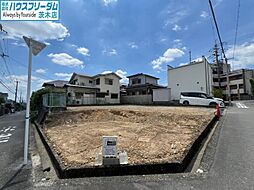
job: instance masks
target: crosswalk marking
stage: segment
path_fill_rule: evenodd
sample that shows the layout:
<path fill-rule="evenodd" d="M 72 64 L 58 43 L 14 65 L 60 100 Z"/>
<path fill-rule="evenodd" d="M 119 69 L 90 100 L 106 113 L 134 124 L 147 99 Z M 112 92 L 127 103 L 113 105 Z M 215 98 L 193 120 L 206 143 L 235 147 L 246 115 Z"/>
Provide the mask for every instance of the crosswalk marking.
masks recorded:
<path fill-rule="evenodd" d="M 248 107 L 244 104 L 239 102 L 235 104 L 237 105 L 236 106 L 239 108 L 247 109 Z"/>

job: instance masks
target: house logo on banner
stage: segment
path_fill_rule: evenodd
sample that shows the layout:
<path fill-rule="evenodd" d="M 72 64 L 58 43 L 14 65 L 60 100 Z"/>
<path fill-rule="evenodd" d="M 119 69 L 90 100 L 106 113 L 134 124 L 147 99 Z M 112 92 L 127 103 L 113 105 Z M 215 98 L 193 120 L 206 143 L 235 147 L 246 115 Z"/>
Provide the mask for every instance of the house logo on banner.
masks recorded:
<path fill-rule="evenodd" d="M 59 0 L 38 0 L 34 1 L 30 0 L 23 0 L 19 1 L 15 0 L 14 1 L 10 0 L 1 0 L 0 3 L 0 16 L 2 21 L 55 21 L 59 20 L 60 15 L 60 4 Z"/>

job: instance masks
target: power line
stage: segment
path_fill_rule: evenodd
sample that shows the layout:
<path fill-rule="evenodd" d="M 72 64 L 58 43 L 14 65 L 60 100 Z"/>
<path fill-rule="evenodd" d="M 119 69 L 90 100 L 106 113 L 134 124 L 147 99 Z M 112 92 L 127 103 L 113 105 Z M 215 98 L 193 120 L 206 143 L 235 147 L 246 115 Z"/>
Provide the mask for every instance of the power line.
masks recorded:
<path fill-rule="evenodd" d="M 224 49 L 220 34 L 216 18 L 213 7 L 211 1 L 212 0 L 209 0 L 209 2 L 213 18 L 216 28 L 217 33 L 219 40 L 222 52 L 225 60 L 227 60 Z"/>
<path fill-rule="evenodd" d="M 0 77 L 0 82 L 2 85 L 3 86 L 11 93 L 14 94 L 14 93 L 9 86 L 4 83 Z"/>
<path fill-rule="evenodd" d="M 240 11 L 241 4 L 240 0 L 238 0 L 238 7 L 237 11 L 236 24 L 235 38 L 234 41 L 233 55 L 232 62 L 232 67 L 233 69 L 233 65 L 235 57 L 235 52 L 237 40 L 238 32 L 239 23 Z"/>
<path fill-rule="evenodd" d="M 229 76 L 228 61 L 226 57 L 223 45 L 220 34 L 218 26 L 215 15 L 212 3 L 211 4 L 211 0 L 209 0 L 209 3 L 211 10 L 214 22 L 216 27 L 217 33 L 219 39 L 222 52 L 225 62 L 226 66 L 227 86 L 227 91 L 229 103 L 230 106 L 231 104 L 231 96 L 229 84 Z"/>

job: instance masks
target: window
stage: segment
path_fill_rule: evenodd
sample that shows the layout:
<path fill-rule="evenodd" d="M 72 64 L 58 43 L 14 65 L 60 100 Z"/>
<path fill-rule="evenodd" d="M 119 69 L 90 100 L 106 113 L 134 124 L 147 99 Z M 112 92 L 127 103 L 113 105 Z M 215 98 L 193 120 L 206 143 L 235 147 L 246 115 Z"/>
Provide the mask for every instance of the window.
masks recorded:
<path fill-rule="evenodd" d="M 132 79 L 132 84 L 141 84 L 141 79 L 137 78 L 133 78 L 135 79 Z"/>
<path fill-rule="evenodd" d="M 244 85 L 243 84 L 239 84 L 239 88 L 242 89 L 244 88 Z"/>
<path fill-rule="evenodd" d="M 81 92 L 75 92 L 75 98 L 77 99 L 81 99 L 83 97 L 83 93 Z"/>
<path fill-rule="evenodd" d="M 111 97 L 111 99 L 118 99 L 118 94 L 113 94 L 112 92 Z"/>
<path fill-rule="evenodd" d="M 92 84 L 94 82 L 91 80 L 89 80 L 89 84 Z"/>
<path fill-rule="evenodd" d="M 100 85 L 100 78 L 97 78 L 96 81 L 96 85 Z"/>
<path fill-rule="evenodd" d="M 200 95 L 201 98 L 207 99 L 207 95 L 202 93 Z"/>
<path fill-rule="evenodd" d="M 113 85 L 113 79 L 105 78 L 105 84 L 109 85 Z"/>
<path fill-rule="evenodd" d="M 107 94 L 103 93 L 97 93 L 96 96 L 98 98 L 105 98 L 105 95 Z"/>
<path fill-rule="evenodd" d="M 231 91 L 233 89 L 237 89 L 237 85 L 231 85 L 230 87 Z"/>

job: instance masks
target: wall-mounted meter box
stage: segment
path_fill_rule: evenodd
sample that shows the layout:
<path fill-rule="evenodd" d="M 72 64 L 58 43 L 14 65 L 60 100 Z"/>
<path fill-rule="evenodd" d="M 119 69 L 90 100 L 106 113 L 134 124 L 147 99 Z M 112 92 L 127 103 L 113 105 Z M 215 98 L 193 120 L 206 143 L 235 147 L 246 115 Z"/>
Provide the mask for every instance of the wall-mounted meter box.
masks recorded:
<path fill-rule="evenodd" d="M 103 144 L 102 153 L 103 157 L 117 157 L 117 136 L 103 136 Z"/>

